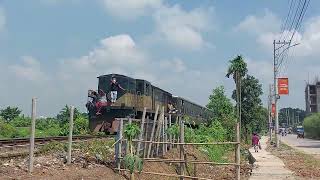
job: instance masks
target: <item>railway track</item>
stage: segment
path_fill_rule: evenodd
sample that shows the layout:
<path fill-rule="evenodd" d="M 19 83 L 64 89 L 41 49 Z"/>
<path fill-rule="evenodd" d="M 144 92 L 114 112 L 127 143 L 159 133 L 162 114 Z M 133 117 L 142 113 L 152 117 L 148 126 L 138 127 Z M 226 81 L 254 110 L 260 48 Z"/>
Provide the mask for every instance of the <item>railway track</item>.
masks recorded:
<path fill-rule="evenodd" d="M 11 139 L 0 139 L 0 148 L 3 147 L 7 147 L 24 146 L 29 145 L 30 141 L 30 138 L 13 138 Z M 35 138 L 35 144 L 44 144 L 53 141 L 64 141 L 68 140 L 68 136 L 56 136 L 54 137 L 41 137 Z M 115 135 L 102 136 L 84 135 L 79 135 L 77 136 L 73 136 L 73 141 L 77 141 L 86 140 L 97 138 L 113 138 L 114 136 Z"/>

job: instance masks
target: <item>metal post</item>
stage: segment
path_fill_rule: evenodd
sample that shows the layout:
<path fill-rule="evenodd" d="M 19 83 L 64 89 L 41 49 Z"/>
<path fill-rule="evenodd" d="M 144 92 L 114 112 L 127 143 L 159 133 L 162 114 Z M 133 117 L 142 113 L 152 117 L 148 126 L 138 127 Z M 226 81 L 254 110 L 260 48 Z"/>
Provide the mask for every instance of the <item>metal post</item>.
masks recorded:
<path fill-rule="evenodd" d="M 240 180 L 240 125 L 241 124 L 237 123 L 236 128 L 236 140 L 238 144 L 236 146 L 236 160 L 235 158 L 236 162 L 236 179 L 239 180 Z"/>
<path fill-rule="evenodd" d="M 32 116 L 31 124 L 31 128 L 30 126 L 31 131 L 30 140 L 29 159 L 29 173 L 32 173 L 33 171 L 34 154 L 34 146 L 35 130 L 36 113 L 36 98 L 34 98 L 36 97 L 32 98 L 32 113 L 31 118 Z"/>
<path fill-rule="evenodd" d="M 71 106 L 70 109 L 70 113 L 69 126 L 69 130 L 68 145 L 68 151 L 67 164 L 71 164 L 71 156 L 72 144 L 72 140 L 73 126 L 73 122 L 74 110 L 74 106 Z"/>
<path fill-rule="evenodd" d="M 279 140 L 278 133 L 279 129 L 278 129 L 279 124 L 278 119 L 278 114 L 277 110 L 278 112 L 277 101 L 278 97 L 276 96 L 278 96 L 277 91 L 277 70 L 276 53 L 276 43 L 274 39 L 273 43 L 274 47 L 273 57 L 274 63 L 273 62 L 274 68 L 274 97 L 275 111 L 274 115 L 275 121 L 275 137 L 276 147 L 279 147 Z"/>

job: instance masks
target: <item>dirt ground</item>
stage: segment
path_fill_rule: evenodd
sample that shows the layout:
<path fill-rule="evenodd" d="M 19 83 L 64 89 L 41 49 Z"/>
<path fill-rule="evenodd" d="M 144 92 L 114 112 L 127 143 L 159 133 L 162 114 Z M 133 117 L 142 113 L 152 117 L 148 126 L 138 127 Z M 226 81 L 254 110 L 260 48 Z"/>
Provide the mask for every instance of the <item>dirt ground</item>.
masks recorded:
<path fill-rule="evenodd" d="M 98 158 L 91 157 L 75 152 L 73 155 L 73 163 L 69 166 L 65 164 L 66 159 L 64 154 L 58 153 L 42 154 L 35 157 L 34 170 L 31 176 L 27 171 L 28 167 L 28 158 L 4 159 L 0 159 L 0 180 L 15 179 L 62 179 L 98 179 L 117 180 L 128 179 L 129 175 L 124 172 L 120 173 L 112 171 L 114 167 L 113 160 L 113 155 L 110 155 L 110 162 L 99 162 Z M 195 168 L 192 164 L 188 164 L 188 170 L 186 175 L 202 177 L 210 179 L 234 179 L 234 166 L 228 166 L 198 165 Z M 144 162 L 143 172 L 154 172 L 170 174 L 177 174 L 178 165 L 173 163 L 155 162 Z M 187 159 L 194 160 L 209 161 L 208 157 L 197 149 L 195 148 L 189 148 L 186 150 L 187 154 Z M 160 176 L 145 174 L 136 174 L 136 179 L 146 180 L 179 179 L 177 178 Z M 177 149 L 173 149 L 166 154 L 163 158 L 168 159 L 179 159 L 179 152 Z M 243 164 L 241 169 L 242 179 L 247 179 L 250 171 L 249 165 Z M 234 159 L 232 155 L 228 156 L 232 160 Z"/>
<path fill-rule="evenodd" d="M 280 149 L 277 149 L 270 145 L 268 146 L 267 150 L 284 161 L 286 167 L 292 171 L 293 171 L 295 175 L 301 178 L 312 179 L 320 179 L 320 161 L 310 155 L 305 154 L 290 147 L 284 144 L 280 144 Z"/>

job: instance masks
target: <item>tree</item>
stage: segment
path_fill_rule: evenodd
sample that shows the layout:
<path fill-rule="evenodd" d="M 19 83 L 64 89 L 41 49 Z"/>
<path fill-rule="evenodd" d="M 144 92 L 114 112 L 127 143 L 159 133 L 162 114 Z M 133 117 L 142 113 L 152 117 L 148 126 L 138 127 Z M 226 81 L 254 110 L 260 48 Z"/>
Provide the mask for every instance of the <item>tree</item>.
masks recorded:
<path fill-rule="evenodd" d="M 263 85 L 259 84 L 259 80 L 252 76 L 248 75 L 242 80 L 241 87 L 241 117 L 242 115 L 241 121 L 241 125 L 243 130 L 245 131 L 241 133 L 244 135 L 246 142 L 248 142 L 248 136 L 254 128 L 255 121 L 260 120 L 258 121 L 263 121 L 260 117 L 262 112 L 261 107 L 262 109 L 262 102 L 260 98 L 260 97 L 263 93 L 262 90 L 262 86 Z M 237 97 L 236 93 L 236 90 L 234 90 L 232 96 L 232 97 L 235 101 Z M 268 119 L 264 119 L 265 122 Z"/>
<path fill-rule="evenodd" d="M 232 76 L 233 74 L 233 78 L 236 85 L 235 96 L 234 100 L 235 100 L 237 104 L 236 109 L 237 109 L 236 113 L 238 120 L 240 124 L 240 131 L 242 126 L 241 114 L 242 110 L 240 109 L 242 108 L 241 101 L 241 84 L 242 79 L 247 73 L 247 65 L 244 61 L 242 57 L 243 56 L 238 55 L 237 57 L 230 61 L 230 64 L 227 71 L 226 77 L 229 78 L 231 74 Z"/>
<path fill-rule="evenodd" d="M 288 108 L 284 108 L 280 109 L 279 114 L 279 124 L 282 126 L 286 126 L 287 122 L 289 125 L 290 126 L 295 126 L 297 124 L 302 124 L 303 121 L 306 116 L 306 111 L 302 110 L 303 109 L 296 108 L 286 107 Z M 298 121 L 299 119 L 299 123 Z"/>
<path fill-rule="evenodd" d="M 212 93 L 209 98 L 209 102 L 206 107 L 213 112 L 213 119 L 210 119 L 210 126 L 215 121 L 219 121 L 223 126 L 223 127 L 227 129 L 228 138 L 231 138 L 234 134 L 234 130 L 236 119 L 234 112 L 234 108 L 229 98 L 225 95 L 225 91 L 223 86 L 216 87 L 218 88 L 213 89 Z"/>
<path fill-rule="evenodd" d="M 247 65 L 245 61 L 244 60 L 241 55 L 238 55 L 237 57 L 231 60 L 230 61 L 230 66 L 229 64 L 228 70 L 226 76 L 228 78 L 232 75 L 235 82 L 236 82 L 236 72 L 239 72 L 240 78 L 245 76 L 246 75 L 248 71 L 247 69 Z"/>
<path fill-rule="evenodd" d="M 21 112 L 21 110 L 20 110 L 16 107 L 11 107 L 9 106 L 5 109 L 0 110 L 0 116 L 4 118 L 4 120 L 6 120 L 8 122 L 19 116 Z"/>
<path fill-rule="evenodd" d="M 70 110 L 68 106 L 66 104 L 65 106 L 60 112 L 57 116 L 57 120 L 58 120 L 61 126 L 62 126 L 67 123 L 69 122 L 70 114 Z M 76 107 L 74 110 L 74 119 L 77 119 L 80 115 L 81 117 L 81 114 Z"/>

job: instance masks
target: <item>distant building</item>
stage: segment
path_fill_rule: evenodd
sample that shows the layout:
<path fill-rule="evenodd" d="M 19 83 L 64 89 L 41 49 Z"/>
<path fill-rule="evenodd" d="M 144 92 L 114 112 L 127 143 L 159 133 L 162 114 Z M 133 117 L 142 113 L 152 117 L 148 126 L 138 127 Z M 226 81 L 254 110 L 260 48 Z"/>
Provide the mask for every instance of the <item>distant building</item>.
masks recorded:
<path fill-rule="evenodd" d="M 320 112 L 320 81 L 318 81 L 314 84 L 308 84 L 306 85 L 305 94 L 306 108 L 306 112 L 307 114 Z"/>

